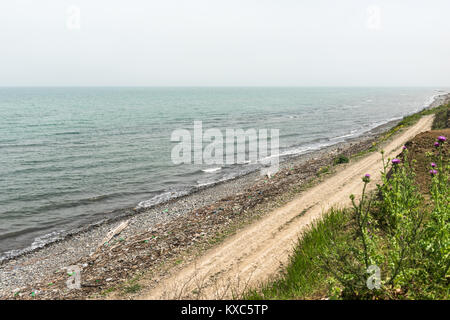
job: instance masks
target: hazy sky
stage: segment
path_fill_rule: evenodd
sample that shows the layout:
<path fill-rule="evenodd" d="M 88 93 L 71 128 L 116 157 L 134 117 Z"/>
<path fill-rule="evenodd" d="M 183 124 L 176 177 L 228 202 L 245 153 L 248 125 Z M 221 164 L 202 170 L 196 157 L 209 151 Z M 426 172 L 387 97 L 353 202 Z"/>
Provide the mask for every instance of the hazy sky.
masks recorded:
<path fill-rule="evenodd" d="M 450 0 L 388 0 L 384 1 L 346 0 L 91 0 L 1 0 L 0 5 L 0 86 L 199 86 L 344 86 L 351 85 L 372 86 L 450 86 Z"/>

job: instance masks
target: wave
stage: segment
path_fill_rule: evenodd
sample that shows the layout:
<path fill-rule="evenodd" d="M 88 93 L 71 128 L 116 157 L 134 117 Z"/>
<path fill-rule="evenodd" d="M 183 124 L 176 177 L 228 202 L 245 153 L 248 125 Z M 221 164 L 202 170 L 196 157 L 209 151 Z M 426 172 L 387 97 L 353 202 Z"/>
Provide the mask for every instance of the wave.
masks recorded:
<path fill-rule="evenodd" d="M 186 190 L 168 191 L 157 195 L 152 198 L 151 199 L 139 202 L 137 206 L 136 205 L 135 210 L 139 211 L 143 209 L 147 209 L 176 198 L 190 194 L 192 191 L 192 189 L 188 189 Z"/>
<path fill-rule="evenodd" d="M 52 232 L 39 237 L 36 237 L 32 243 L 30 247 L 32 247 L 29 249 L 33 250 L 44 247 L 47 243 L 52 242 L 63 239 L 64 237 L 65 230 L 63 229 L 61 230 Z"/>
<path fill-rule="evenodd" d="M 351 130 L 348 134 L 346 134 L 339 136 L 328 139 L 331 141 L 340 140 L 347 138 L 352 137 L 356 135 L 358 131 L 357 129 L 355 129 Z"/>
<path fill-rule="evenodd" d="M 436 90 L 438 93 L 435 94 L 429 98 L 424 102 L 423 108 L 430 108 L 438 99 L 441 96 L 448 94 L 448 92 L 441 90 Z M 419 109 L 420 111 L 420 108 Z"/>
<path fill-rule="evenodd" d="M 18 249 L 12 250 L 5 252 L 0 255 L 0 264 L 4 261 L 26 253 L 31 252 L 44 247 L 51 243 L 62 240 L 67 236 L 66 230 L 62 229 L 60 230 L 51 232 L 35 238 L 31 244 L 31 245 L 23 249 Z M 23 233 L 25 232 L 21 232 L 21 234 Z M 26 230 L 29 231 L 31 230 Z"/>
<path fill-rule="evenodd" d="M 214 168 L 202 169 L 201 171 L 205 172 L 206 173 L 211 173 L 219 171 L 223 168 L 219 167 L 216 167 Z"/>
<path fill-rule="evenodd" d="M 71 131 L 67 132 L 62 132 L 54 133 L 54 135 L 77 135 L 81 134 L 81 132 L 75 131 Z"/>

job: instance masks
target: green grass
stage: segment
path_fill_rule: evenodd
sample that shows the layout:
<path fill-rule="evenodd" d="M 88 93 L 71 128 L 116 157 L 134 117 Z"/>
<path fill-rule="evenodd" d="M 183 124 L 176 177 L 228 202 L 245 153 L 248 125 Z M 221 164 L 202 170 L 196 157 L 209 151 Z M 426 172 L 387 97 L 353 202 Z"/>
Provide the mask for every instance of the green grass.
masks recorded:
<path fill-rule="evenodd" d="M 449 127 L 449 123 L 448 119 L 450 118 L 450 104 L 443 106 L 437 110 L 434 121 L 432 127 L 433 130 L 444 129 Z"/>
<path fill-rule="evenodd" d="M 392 128 L 385 133 L 375 142 L 372 145 L 369 149 L 360 152 L 352 156 L 352 158 L 357 158 L 365 155 L 369 153 L 377 151 L 380 144 L 386 141 L 390 138 L 395 134 L 400 131 L 404 128 L 408 127 L 417 123 L 422 116 L 428 115 L 435 114 L 435 118 L 431 129 L 441 129 L 446 128 L 448 123 L 444 123 L 444 114 L 450 115 L 450 104 L 446 105 L 442 105 L 434 108 L 428 109 L 423 110 L 419 112 L 405 117 L 398 123 Z"/>
<path fill-rule="evenodd" d="M 404 117 L 395 127 L 388 131 L 387 135 L 391 135 L 397 131 L 401 128 L 405 127 L 410 126 L 418 122 L 418 121 L 422 116 L 434 114 L 439 114 L 444 111 L 448 110 L 450 106 L 450 104 L 446 104 L 448 105 L 442 105 L 434 108 L 428 109 L 423 110 L 417 113 Z"/>
<path fill-rule="evenodd" d="M 135 283 L 124 287 L 123 292 L 126 293 L 130 294 L 139 292 L 141 290 L 141 286 L 137 283 Z"/>
<path fill-rule="evenodd" d="M 349 161 L 349 158 L 344 155 L 339 155 L 339 156 L 335 158 L 333 162 L 335 166 L 336 165 L 346 163 L 350 162 Z"/>
<path fill-rule="evenodd" d="M 319 298 L 328 294 L 328 279 L 330 275 L 315 264 L 314 259 L 325 251 L 330 247 L 334 245 L 332 239 L 337 239 L 342 243 L 346 243 L 351 244 L 350 232 L 345 232 L 351 222 L 351 216 L 346 210 L 331 210 L 320 220 L 316 222 L 307 230 L 299 241 L 291 257 L 290 262 L 286 270 L 282 273 L 277 281 L 263 285 L 260 289 L 251 291 L 243 299 L 308 299 Z"/>
<path fill-rule="evenodd" d="M 325 174 L 329 172 L 330 168 L 329 166 L 325 166 L 323 167 L 322 167 L 317 171 L 316 176 L 318 176 L 318 177 L 323 174 Z"/>

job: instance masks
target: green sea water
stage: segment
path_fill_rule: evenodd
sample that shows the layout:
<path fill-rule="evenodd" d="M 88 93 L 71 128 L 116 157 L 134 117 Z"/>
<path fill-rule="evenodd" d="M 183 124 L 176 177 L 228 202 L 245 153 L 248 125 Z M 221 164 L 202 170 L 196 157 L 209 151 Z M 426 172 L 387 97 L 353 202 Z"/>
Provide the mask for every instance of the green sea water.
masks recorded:
<path fill-rule="evenodd" d="M 419 110 L 428 105 L 438 92 L 433 88 L 253 88 L 0 88 L 0 256 L 4 257 L 18 253 L 25 248 L 35 248 L 64 235 L 69 231 L 99 220 L 117 215 L 140 204 L 148 206 L 194 190 L 197 186 L 229 179 L 254 169 L 244 165 L 225 165 L 219 168 L 202 167 L 186 164 L 174 165 L 170 158 L 173 145 L 170 141 L 172 131 L 181 128 L 192 130 L 194 120 L 203 121 L 203 128 L 280 129 L 280 151 L 281 155 L 305 153 L 361 134 L 379 125 Z"/>

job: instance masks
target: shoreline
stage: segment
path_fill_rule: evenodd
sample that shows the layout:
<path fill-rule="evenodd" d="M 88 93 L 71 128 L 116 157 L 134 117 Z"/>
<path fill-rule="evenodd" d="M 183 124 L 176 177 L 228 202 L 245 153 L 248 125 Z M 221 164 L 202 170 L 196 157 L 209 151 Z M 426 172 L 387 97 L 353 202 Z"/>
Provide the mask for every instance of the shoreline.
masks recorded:
<path fill-rule="evenodd" d="M 251 178 L 250 184 L 254 183 L 258 177 L 259 167 L 253 170 L 229 179 L 216 181 L 203 185 L 194 186 L 190 192 L 173 197 L 167 199 L 147 207 L 142 207 L 138 204 L 135 208 L 130 207 L 115 210 L 112 212 L 122 212 L 110 218 L 104 218 L 80 227 L 75 228 L 69 231 L 61 237 L 57 237 L 50 241 L 34 247 L 31 245 L 25 248 L 11 251 L 10 256 L 2 256 L 0 260 L 0 266 L 8 261 L 13 260 L 40 250 L 46 247 L 65 240 L 65 239 L 81 233 L 88 232 L 92 229 L 105 224 L 113 224 L 131 217 L 137 214 L 141 214 L 151 210 L 161 208 L 185 198 L 201 192 L 207 189 L 214 188 L 220 185 L 225 185 L 239 181 L 245 184 Z M 316 153 L 327 152 L 328 149 L 332 149 L 337 146 L 344 145 L 355 142 L 356 144 L 361 139 L 365 139 L 367 135 L 372 135 L 381 130 L 387 130 L 392 127 L 402 119 L 395 119 L 376 126 L 358 136 L 351 137 L 344 141 L 337 142 L 333 144 L 324 146 L 296 154 L 288 154 L 280 156 L 280 166 L 283 162 L 290 161 L 295 161 L 302 157 L 312 156 Z M 154 198 L 143 201 L 142 202 L 150 201 Z M 47 235 L 38 238 L 46 238 Z"/>
<path fill-rule="evenodd" d="M 137 235 L 151 233 L 156 229 L 160 229 L 167 225 L 185 220 L 190 212 L 197 215 L 209 207 L 214 207 L 215 203 L 228 198 L 232 202 L 245 192 L 264 180 L 259 174 L 259 170 L 235 178 L 199 188 L 190 194 L 169 200 L 133 214 L 120 216 L 91 225 L 86 229 L 69 235 L 65 238 L 49 244 L 43 247 L 0 262 L 0 296 L 8 296 L 13 292 L 19 292 L 23 288 L 33 286 L 43 279 L 50 279 L 57 274 L 60 278 L 61 268 L 80 262 L 85 262 L 86 258 L 99 247 L 105 235 L 118 224 L 126 219 L 130 219 L 129 225 L 119 236 L 125 239 L 132 239 Z M 402 119 L 397 119 L 381 125 L 359 136 L 316 150 L 298 155 L 286 156 L 280 163 L 280 172 L 284 172 L 293 167 L 301 168 L 313 164 L 311 171 L 298 173 L 306 184 L 314 177 L 317 169 L 329 164 L 337 154 L 353 154 L 365 150 L 381 135 L 397 124 Z M 425 109 L 434 107 L 443 103 L 450 95 L 442 93 L 436 96 L 433 102 Z M 120 278 L 108 282 L 124 280 Z"/>
<path fill-rule="evenodd" d="M 6 262 L 34 252 L 53 244 L 57 243 L 77 234 L 87 232 L 92 229 L 105 224 L 111 224 L 131 217 L 137 213 L 140 213 L 157 208 L 191 195 L 201 191 L 207 188 L 212 188 L 220 184 L 225 184 L 241 178 L 245 178 L 260 170 L 259 166 L 230 178 L 218 180 L 202 185 L 192 186 L 186 191 L 183 190 L 165 191 L 149 199 L 137 203 L 134 208 L 130 207 L 117 208 L 110 212 L 101 214 L 102 217 L 82 225 L 76 226 L 68 230 L 55 230 L 45 234 L 36 237 L 31 244 L 20 248 L 0 253 L 0 266 Z M 356 141 L 360 138 L 377 131 L 386 126 L 393 125 L 403 118 L 393 118 L 381 123 L 382 124 L 373 123 L 371 128 L 366 131 L 350 137 L 337 137 L 329 138 L 329 141 L 336 140 L 336 142 L 315 147 L 298 152 L 286 150 L 285 153 L 280 155 L 280 163 L 295 158 L 344 144 L 348 142 Z M 411 114 L 427 109 L 439 104 L 448 93 L 438 90 L 437 93 L 429 98 L 424 105 L 429 105 Z M 141 206 L 142 203 L 153 202 L 155 199 L 155 203 L 148 206 Z M 165 200 L 162 196 L 168 193 L 176 194 L 173 196 L 168 196 Z M 159 201 L 157 198 L 163 198 Z M 309 144 L 304 145 L 309 147 Z"/>

